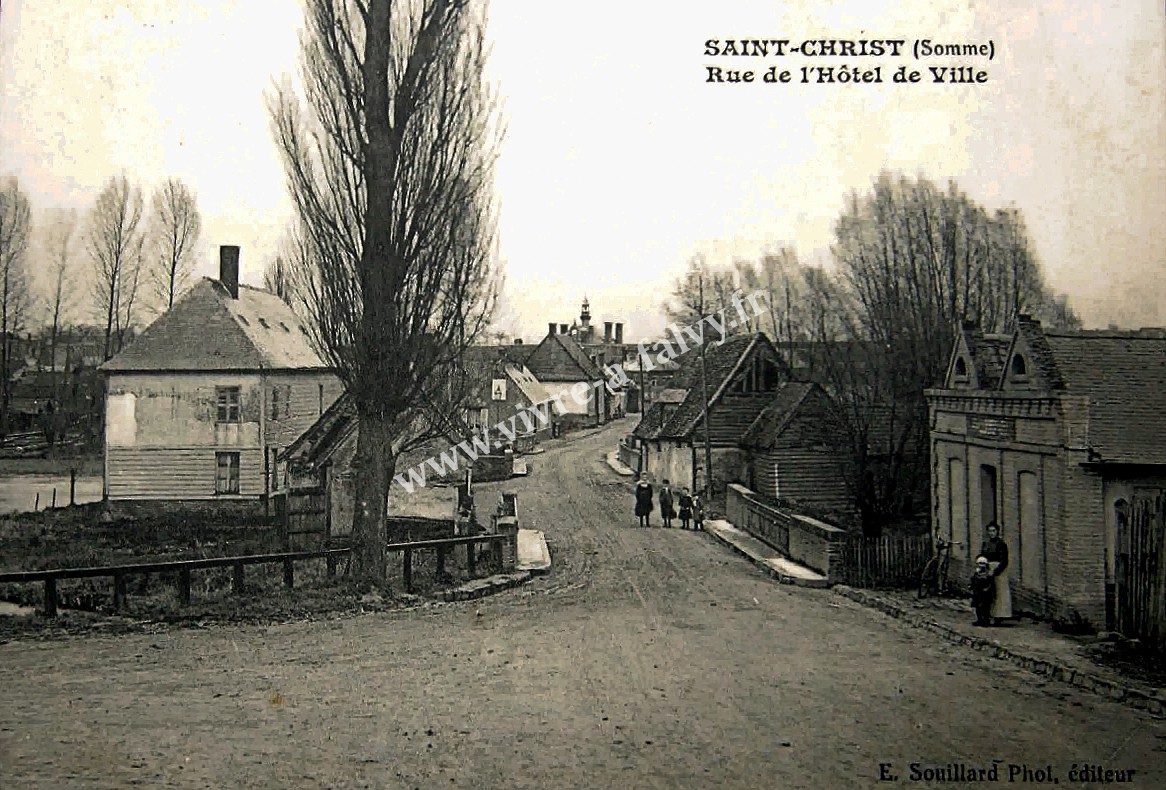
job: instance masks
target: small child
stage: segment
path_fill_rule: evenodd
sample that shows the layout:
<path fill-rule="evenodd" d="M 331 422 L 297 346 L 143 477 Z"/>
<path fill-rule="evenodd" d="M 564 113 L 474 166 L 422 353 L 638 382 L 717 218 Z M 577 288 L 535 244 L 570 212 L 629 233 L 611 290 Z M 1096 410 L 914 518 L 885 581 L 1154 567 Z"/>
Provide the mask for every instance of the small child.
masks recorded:
<path fill-rule="evenodd" d="M 662 487 L 658 494 L 662 520 L 664 528 L 671 528 L 674 515 L 673 502 L 673 496 L 668 478 L 664 479 Z"/>
<path fill-rule="evenodd" d="M 692 514 L 693 499 L 687 487 L 683 487 L 678 501 L 679 507 L 679 517 L 682 529 L 690 529 L 690 521 Z"/>
<path fill-rule="evenodd" d="M 969 586 L 971 591 L 971 603 L 976 615 L 975 626 L 988 626 L 992 625 L 991 611 L 995 596 L 995 579 L 989 568 L 989 562 L 985 557 L 981 556 L 975 560 L 975 570 L 971 578 Z"/>
<path fill-rule="evenodd" d="M 692 509 L 693 529 L 703 531 L 704 512 L 703 499 L 698 493 L 692 497 Z"/>

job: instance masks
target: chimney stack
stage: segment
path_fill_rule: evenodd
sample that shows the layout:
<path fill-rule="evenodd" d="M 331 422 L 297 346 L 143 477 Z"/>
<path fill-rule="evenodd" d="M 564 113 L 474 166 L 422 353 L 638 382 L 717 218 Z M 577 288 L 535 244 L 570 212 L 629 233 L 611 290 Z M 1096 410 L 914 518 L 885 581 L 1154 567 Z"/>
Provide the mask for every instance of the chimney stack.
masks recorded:
<path fill-rule="evenodd" d="M 240 247 L 232 245 L 221 245 L 220 250 L 220 283 L 226 288 L 232 299 L 238 299 L 239 287 L 239 267 Z"/>
<path fill-rule="evenodd" d="M 523 339 L 519 337 L 520 338 L 514 338 L 513 343 L 514 345 L 518 346 L 523 345 Z"/>
<path fill-rule="evenodd" d="M 604 343 L 611 343 L 612 339 L 612 335 L 613 323 L 609 321 L 604 322 Z"/>
<path fill-rule="evenodd" d="M 556 325 L 553 321 L 548 324 L 548 335 L 552 335 L 556 334 Z"/>
<path fill-rule="evenodd" d="M 569 325 L 564 323 L 559 325 L 560 329 L 560 334 L 567 335 L 569 331 Z"/>
<path fill-rule="evenodd" d="M 623 345 L 623 323 L 618 321 L 615 325 L 615 343 Z"/>

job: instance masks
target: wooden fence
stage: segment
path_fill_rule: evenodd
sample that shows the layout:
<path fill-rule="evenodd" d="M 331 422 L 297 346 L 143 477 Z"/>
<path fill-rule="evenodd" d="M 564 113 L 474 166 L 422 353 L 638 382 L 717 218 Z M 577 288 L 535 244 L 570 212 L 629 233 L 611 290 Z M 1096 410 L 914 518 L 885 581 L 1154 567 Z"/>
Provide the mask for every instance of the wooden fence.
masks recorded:
<path fill-rule="evenodd" d="M 124 607 L 126 596 L 126 580 L 129 575 L 178 572 L 179 599 L 183 605 L 190 605 L 192 572 L 201 569 L 233 567 L 232 589 L 237 595 L 244 591 L 245 567 L 249 565 L 282 564 L 285 586 L 294 587 L 294 567 L 296 562 L 324 558 L 327 562 L 327 572 L 330 577 L 335 574 L 338 559 L 351 553 L 350 546 L 323 550 L 172 561 L 111 566 L 0 573 L 0 583 L 23 583 L 44 582 L 43 613 L 45 617 L 56 617 L 58 608 L 57 582 L 61 580 L 89 578 L 111 578 L 114 610 Z M 509 535 L 489 533 L 473 536 L 418 541 L 386 545 L 387 553 L 403 553 L 403 581 L 406 592 L 413 592 L 413 556 L 419 552 L 435 552 L 439 570 L 443 568 L 446 557 L 456 547 L 466 545 L 468 573 L 472 576 L 476 575 L 479 565 L 492 566 L 499 572 L 505 569 L 505 544 L 517 539 Z M 488 557 L 482 558 L 476 548 L 479 544 L 489 544 Z M 516 557 L 516 550 L 509 555 Z"/>
<path fill-rule="evenodd" d="M 1119 523 L 1116 559 L 1116 610 L 1117 630 L 1126 637 L 1143 640 L 1149 648 L 1158 652 L 1166 652 L 1166 500 L 1160 495 L 1136 499 L 1129 506 L 1124 523 Z"/>
<path fill-rule="evenodd" d="M 922 569 L 933 553 L 930 535 L 910 536 L 889 535 L 876 538 L 855 537 L 841 543 L 831 568 L 832 581 L 857 587 L 878 588 L 903 588 L 908 589 L 917 587 Z"/>

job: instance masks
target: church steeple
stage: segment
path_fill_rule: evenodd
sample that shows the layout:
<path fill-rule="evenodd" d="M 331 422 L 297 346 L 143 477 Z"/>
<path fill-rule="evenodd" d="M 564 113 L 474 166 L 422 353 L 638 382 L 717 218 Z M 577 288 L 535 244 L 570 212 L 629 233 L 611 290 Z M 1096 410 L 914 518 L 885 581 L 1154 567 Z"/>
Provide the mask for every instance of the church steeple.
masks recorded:
<path fill-rule="evenodd" d="M 581 307 L 580 322 L 582 327 L 589 327 L 591 316 L 590 311 L 589 302 L 585 294 Z"/>

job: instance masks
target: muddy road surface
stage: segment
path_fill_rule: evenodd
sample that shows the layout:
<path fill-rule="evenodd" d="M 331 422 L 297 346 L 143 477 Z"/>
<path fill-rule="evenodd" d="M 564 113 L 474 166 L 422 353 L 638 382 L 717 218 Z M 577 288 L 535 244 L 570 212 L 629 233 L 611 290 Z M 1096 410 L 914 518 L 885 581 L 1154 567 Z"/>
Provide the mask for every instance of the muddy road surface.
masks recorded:
<path fill-rule="evenodd" d="M 545 531 L 555 564 L 550 575 L 490 599 L 395 612 L 257 627 L 216 626 L 119 637 L 93 636 L 57 641 L 20 640 L 0 645 L 0 787 L 669 788 L 673 787 L 812 788 L 1026 785 L 1103 786 L 1092 769 L 1135 772 L 1121 787 L 1166 787 L 1166 723 L 945 643 L 827 592 L 779 586 L 703 533 L 635 528 L 629 479 L 616 476 L 602 459 L 631 424 L 625 420 L 596 434 L 559 441 L 530 461 L 530 477 L 479 489 L 479 508 L 488 509 L 500 489 L 517 490 L 522 524 Z"/>

